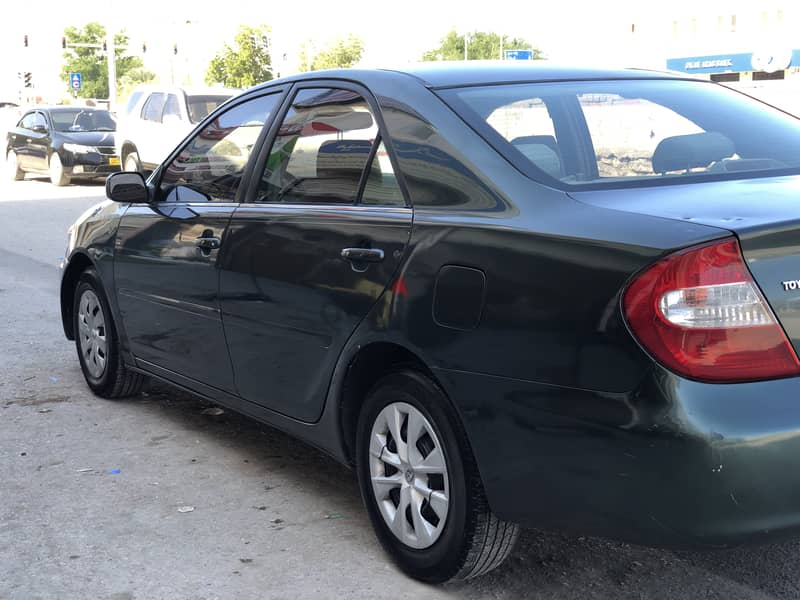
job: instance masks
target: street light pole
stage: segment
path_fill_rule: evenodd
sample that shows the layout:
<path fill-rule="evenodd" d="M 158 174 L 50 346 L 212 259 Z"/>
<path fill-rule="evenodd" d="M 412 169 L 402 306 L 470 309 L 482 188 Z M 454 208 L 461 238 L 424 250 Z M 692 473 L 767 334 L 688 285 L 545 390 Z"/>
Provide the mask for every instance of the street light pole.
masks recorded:
<path fill-rule="evenodd" d="M 109 26 L 106 30 L 106 42 L 108 65 L 109 104 L 109 110 L 112 111 L 116 109 L 117 96 L 116 91 L 116 63 L 114 37 L 114 30 Z"/>

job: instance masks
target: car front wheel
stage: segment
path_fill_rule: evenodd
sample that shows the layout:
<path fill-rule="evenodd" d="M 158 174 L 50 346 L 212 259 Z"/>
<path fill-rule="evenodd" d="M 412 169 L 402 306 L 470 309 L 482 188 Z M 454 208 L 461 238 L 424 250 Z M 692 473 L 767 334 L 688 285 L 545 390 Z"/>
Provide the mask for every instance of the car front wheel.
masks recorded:
<path fill-rule="evenodd" d="M 499 566 L 510 553 L 518 536 L 518 526 L 498 519 L 489 508 L 464 429 L 448 399 L 435 383 L 422 374 L 412 371 L 402 371 L 386 376 L 375 385 L 362 407 L 357 434 L 357 470 L 362 495 L 379 540 L 403 570 L 413 577 L 431 583 L 467 579 L 481 575 Z"/>
<path fill-rule="evenodd" d="M 19 181 L 24 179 L 25 174 L 23 170 L 19 167 L 16 153 L 10 150 L 7 155 L 6 160 L 7 171 L 11 179 L 15 181 Z"/>
<path fill-rule="evenodd" d="M 134 151 L 127 154 L 124 160 L 123 170 L 133 172 L 142 172 L 141 163 L 140 165 L 139 157 L 137 152 Z"/>
<path fill-rule="evenodd" d="M 70 184 L 70 177 L 65 172 L 60 157 L 56 151 L 50 156 L 49 167 L 50 180 L 52 184 L 58 186 L 64 186 Z"/>
<path fill-rule="evenodd" d="M 107 398 L 115 398 L 136 395 L 141 391 L 146 380 L 144 376 L 131 370 L 124 364 L 120 350 L 119 339 L 105 294 L 96 272 L 92 269 L 87 269 L 81 276 L 74 295 L 73 328 L 80 365 L 86 382 L 96 395 Z"/>

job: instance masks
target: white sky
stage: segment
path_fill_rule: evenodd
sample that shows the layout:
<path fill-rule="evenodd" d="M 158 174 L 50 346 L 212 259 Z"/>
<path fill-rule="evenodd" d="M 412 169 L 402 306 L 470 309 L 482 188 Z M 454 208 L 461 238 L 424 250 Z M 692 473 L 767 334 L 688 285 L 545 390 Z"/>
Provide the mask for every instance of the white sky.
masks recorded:
<path fill-rule="evenodd" d="M 490 31 L 526 38 L 556 61 L 664 68 L 664 57 L 672 55 L 664 40 L 645 38 L 632 50 L 628 23 L 659 19 L 671 22 L 671 15 L 703 10 L 728 11 L 745 0 L 714 0 L 698 5 L 696 0 L 671 0 L 669 4 L 630 0 L 595 3 L 584 0 L 558 0 L 554 2 L 469 0 L 404 0 L 397 2 L 302 0 L 289 3 L 257 3 L 240 0 L 195 0 L 191 2 L 166 2 L 162 0 L 106 0 L 89 4 L 66 3 L 61 0 L 41 0 L 26 19 L 7 18 L 0 22 L 0 95 L 16 86 L 16 72 L 31 71 L 37 84 L 57 78 L 62 61 L 61 37 L 64 27 L 97 20 L 127 31 L 136 50 L 146 41 L 145 65 L 167 80 L 173 75 L 179 84 L 189 72 L 194 74 L 192 83 L 200 83 L 206 64 L 226 40 L 230 42 L 240 24 L 257 25 L 267 23 L 273 28 L 274 58 L 286 51 L 291 63 L 302 43 L 314 38 L 320 47 L 335 37 L 355 33 L 365 40 L 364 66 L 390 65 L 417 60 L 424 50 L 431 48 L 453 27 L 460 32 L 475 30 Z M 749 5 L 773 5 L 778 0 L 746 0 Z M 23 48 L 22 35 L 29 35 L 29 48 Z M 180 50 L 177 56 L 171 52 L 175 42 Z"/>

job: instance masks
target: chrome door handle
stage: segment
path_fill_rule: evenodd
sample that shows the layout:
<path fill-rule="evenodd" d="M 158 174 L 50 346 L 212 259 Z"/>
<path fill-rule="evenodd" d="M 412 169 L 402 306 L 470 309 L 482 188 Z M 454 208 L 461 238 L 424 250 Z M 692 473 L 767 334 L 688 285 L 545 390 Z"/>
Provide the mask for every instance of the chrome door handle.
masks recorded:
<path fill-rule="evenodd" d="M 346 248 L 341 250 L 341 257 L 353 263 L 374 262 L 381 262 L 384 258 L 384 251 L 377 248 Z"/>

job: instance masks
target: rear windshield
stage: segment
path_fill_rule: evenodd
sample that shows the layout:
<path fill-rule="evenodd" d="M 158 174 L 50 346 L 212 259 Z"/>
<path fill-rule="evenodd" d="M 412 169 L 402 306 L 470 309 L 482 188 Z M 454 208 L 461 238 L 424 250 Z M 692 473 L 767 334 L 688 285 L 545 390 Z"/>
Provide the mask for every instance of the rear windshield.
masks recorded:
<path fill-rule="evenodd" d="M 186 97 L 189 116 L 192 123 L 198 123 L 225 101 L 231 96 L 223 95 L 190 95 Z"/>
<path fill-rule="evenodd" d="M 443 99 L 516 166 L 534 178 L 561 188 L 623 187 L 681 182 L 691 179 L 731 179 L 758 176 L 800 173 L 800 120 L 742 94 L 709 82 L 676 80 L 622 80 L 498 85 L 440 90 Z"/>

